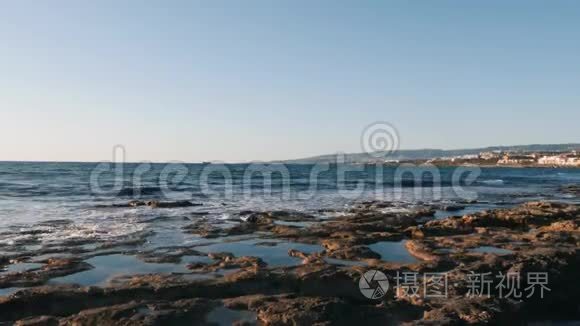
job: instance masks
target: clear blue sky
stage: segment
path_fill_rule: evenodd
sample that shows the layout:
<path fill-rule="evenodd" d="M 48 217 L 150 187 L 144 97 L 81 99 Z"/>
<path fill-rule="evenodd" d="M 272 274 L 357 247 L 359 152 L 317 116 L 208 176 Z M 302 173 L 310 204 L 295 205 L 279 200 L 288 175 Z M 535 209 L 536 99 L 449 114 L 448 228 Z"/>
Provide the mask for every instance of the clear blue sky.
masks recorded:
<path fill-rule="evenodd" d="M 242 161 L 293 158 L 341 151 L 360 152 L 359 136 L 364 126 L 375 121 L 389 121 L 399 129 L 401 148 L 458 148 L 511 144 L 580 142 L 580 1 L 130 1 L 56 1 L 3 1 L 0 5 L 0 160 L 110 160 L 113 144 L 125 145 L 129 161 L 206 160 Z"/>

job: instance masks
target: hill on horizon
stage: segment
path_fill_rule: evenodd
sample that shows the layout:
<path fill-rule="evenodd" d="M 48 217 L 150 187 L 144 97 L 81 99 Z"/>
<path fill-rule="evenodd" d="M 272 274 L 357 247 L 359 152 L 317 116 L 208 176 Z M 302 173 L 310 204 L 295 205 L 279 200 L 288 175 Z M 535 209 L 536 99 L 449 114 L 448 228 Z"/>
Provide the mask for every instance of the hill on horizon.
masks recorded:
<path fill-rule="evenodd" d="M 477 154 L 482 152 L 501 151 L 524 152 L 549 151 L 559 152 L 563 151 L 580 150 L 580 143 L 569 143 L 567 144 L 539 144 L 506 146 L 494 146 L 478 148 L 445 150 L 441 149 L 422 149 L 400 150 L 393 153 L 379 152 L 374 152 L 371 156 L 367 153 L 344 153 L 346 163 L 361 163 L 375 161 L 378 159 L 395 160 L 412 160 L 429 159 L 441 157 L 445 157 Z M 312 157 L 288 160 L 275 161 L 277 162 L 303 164 L 316 163 L 327 163 L 336 162 L 336 158 L 337 154 L 327 154 Z"/>

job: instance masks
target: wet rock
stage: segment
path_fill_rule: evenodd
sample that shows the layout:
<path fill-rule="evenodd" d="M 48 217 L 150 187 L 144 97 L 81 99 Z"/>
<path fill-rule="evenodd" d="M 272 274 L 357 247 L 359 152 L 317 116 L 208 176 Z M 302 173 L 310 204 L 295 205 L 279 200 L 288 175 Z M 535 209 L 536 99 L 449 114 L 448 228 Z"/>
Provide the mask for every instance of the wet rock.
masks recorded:
<path fill-rule="evenodd" d="M 290 298 L 277 298 L 277 300 L 268 301 L 264 302 L 263 306 L 257 310 L 258 318 L 263 322 L 267 324 L 278 325 L 311 325 L 319 322 L 335 320 L 340 320 L 344 312 L 347 307 L 346 303 L 337 298 Z"/>
<path fill-rule="evenodd" d="M 482 298 L 463 298 L 459 299 L 449 300 L 443 307 L 427 311 L 424 314 L 423 320 L 428 323 L 441 324 L 456 324 L 460 323 L 475 324 L 491 324 L 498 321 L 498 314 L 501 310 L 498 303 L 492 299 Z"/>
<path fill-rule="evenodd" d="M 327 256 L 333 258 L 347 260 L 355 260 L 353 261 L 364 259 L 380 259 L 381 255 L 371 250 L 366 246 L 358 245 L 351 245 L 347 243 L 338 241 L 327 241 L 322 244 L 326 251 Z"/>
<path fill-rule="evenodd" d="M 206 216 L 209 215 L 209 212 L 203 211 L 205 212 L 195 212 L 189 213 L 192 215 L 196 217 L 202 216 Z"/>
<path fill-rule="evenodd" d="M 161 187 L 149 186 L 140 187 L 136 186 L 134 187 L 130 187 L 122 188 L 117 194 L 117 196 L 122 197 L 131 197 L 148 196 L 160 194 L 162 191 Z"/>
<path fill-rule="evenodd" d="M 281 325 L 294 324 L 351 324 L 371 321 L 375 325 L 408 323 L 413 324 L 510 324 L 522 322 L 522 317 L 549 320 L 555 317 L 577 318 L 580 299 L 580 284 L 576 279 L 580 270 L 579 241 L 580 210 L 578 205 L 559 203 L 534 202 L 512 207 L 430 221 L 424 224 L 420 219 L 441 201 L 420 206 L 369 201 L 334 219 L 299 228 L 273 223 L 279 220 L 310 220 L 314 217 L 287 212 L 247 212 L 256 219 L 239 222 L 229 229 L 202 218 L 184 228 L 184 232 L 205 232 L 207 236 L 228 236 L 234 234 L 252 234 L 263 239 L 262 245 L 273 245 L 283 240 L 322 245 L 325 250 L 310 254 L 297 250 L 289 250 L 287 255 L 302 259 L 302 264 L 295 266 L 268 267 L 260 258 L 247 256 L 237 257 L 230 253 L 211 253 L 206 255 L 212 260 L 188 264 L 191 273 L 119 276 L 106 288 L 86 288 L 70 286 L 46 286 L 22 290 L 0 300 L 0 321 L 37 324 L 57 322 L 62 325 L 73 324 L 188 324 L 205 322 L 208 314 L 223 303 L 231 309 L 243 309 L 254 312 L 261 322 Z M 382 300 L 372 301 L 361 295 L 358 285 L 362 274 L 369 269 L 382 270 L 392 282 L 400 271 L 429 272 L 446 272 L 449 278 L 448 298 L 395 298 L 396 291 L 391 288 Z M 519 302 L 499 298 L 494 288 L 491 298 L 468 298 L 466 276 L 470 272 L 506 273 L 549 272 L 551 292 L 542 300 L 522 298 Z M 41 269 L 17 277 L 32 282 L 4 283 L 8 286 L 42 284 L 46 279 L 43 273 L 52 272 L 51 277 L 82 266 L 82 259 L 45 260 Z M 385 261 L 368 247 L 379 241 L 405 239 L 406 250 L 421 260 L 407 265 Z M 161 248 L 138 252 L 141 258 L 155 262 L 177 262 L 185 255 L 201 255 L 193 245 L 180 247 Z M 478 252 L 473 249 L 484 246 L 510 249 L 512 253 Z M 365 264 L 340 265 L 326 263 L 331 258 L 357 261 Z"/>
<path fill-rule="evenodd" d="M 307 297 L 284 294 L 273 296 L 267 296 L 259 295 L 242 297 L 224 300 L 226 306 L 239 309 L 245 309 L 256 311 L 259 321 L 268 325 L 319 325 L 332 324 L 346 325 L 359 323 L 383 325 L 395 323 L 416 318 L 420 315 L 420 309 L 404 304 L 394 302 L 389 306 L 385 305 L 359 304 L 339 298 L 319 297 L 320 296 Z"/>
<path fill-rule="evenodd" d="M 580 206 L 576 205 L 545 202 L 530 202 L 517 207 L 506 209 L 499 209 L 466 215 L 462 217 L 452 217 L 444 219 L 427 222 L 422 230 L 423 234 L 438 235 L 461 234 L 476 232 L 476 227 L 499 227 L 521 229 L 526 230 L 530 228 L 535 228 L 548 225 L 559 220 L 576 218 L 580 212 Z"/>
<path fill-rule="evenodd" d="M 105 205 L 97 205 L 96 208 L 123 208 L 136 207 L 147 206 L 151 208 L 177 208 L 186 207 L 203 206 L 199 203 L 193 203 L 189 201 L 162 201 L 154 200 L 144 201 L 136 200 L 132 200 L 126 203 L 115 204 Z"/>
<path fill-rule="evenodd" d="M 215 238 L 226 235 L 222 228 L 216 227 L 211 224 L 206 220 L 201 220 L 183 227 L 182 229 L 187 233 L 191 234 L 195 234 L 205 238 Z"/>
<path fill-rule="evenodd" d="M 133 301 L 125 304 L 121 304 L 107 307 L 84 310 L 72 316 L 60 320 L 60 325 L 151 325 L 174 324 L 184 324 L 201 323 L 205 317 L 217 303 L 205 299 L 195 298 L 196 299 L 180 300 L 173 302 L 163 301 L 153 302 Z"/>
<path fill-rule="evenodd" d="M 202 204 L 197 203 L 193 203 L 189 201 L 175 201 L 163 202 L 155 200 L 151 200 L 146 202 L 146 205 L 151 208 L 177 208 L 184 207 L 201 206 Z"/>
<path fill-rule="evenodd" d="M 292 211 L 269 211 L 265 212 L 245 211 L 239 212 L 240 220 L 250 223 L 265 224 L 270 224 L 274 221 L 297 222 L 308 221 L 312 221 L 317 219 L 313 216 L 302 212 Z"/>
<path fill-rule="evenodd" d="M 292 222 L 305 221 L 314 220 L 315 218 L 314 216 L 302 212 L 290 211 L 270 211 L 272 212 L 267 212 L 267 215 L 271 218 L 275 220 L 288 221 Z"/>
<path fill-rule="evenodd" d="M 255 224 L 270 224 L 274 221 L 272 219 L 268 217 L 268 215 L 264 213 L 255 212 L 245 215 L 240 215 L 240 219 L 245 222 Z"/>
<path fill-rule="evenodd" d="M 580 185 L 574 184 L 570 185 L 568 185 L 562 186 L 561 191 L 565 193 L 574 195 L 579 196 L 580 196 Z"/>
<path fill-rule="evenodd" d="M 414 256 L 422 260 L 427 261 L 436 262 L 440 260 L 441 258 L 433 253 L 432 249 L 427 247 L 422 242 L 414 240 L 409 240 L 405 242 L 405 246 L 409 253 Z"/>
<path fill-rule="evenodd" d="M 54 259 L 49 259 L 43 267 L 39 269 L 34 269 L 22 272 L 18 272 L 8 273 L 0 276 L 0 288 L 35 286 L 45 284 L 49 279 L 68 275 L 91 269 L 94 267 L 82 260 L 74 259 L 64 259 L 52 258 Z"/>
<path fill-rule="evenodd" d="M 440 210 L 448 212 L 456 212 L 462 210 L 466 208 L 466 206 L 462 205 L 444 205 L 439 207 Z"/>
<path fill-rule="evenodd" d="M 10 321 L 22 319 L 35 316 L 47 315 L 58 316 L 75 313 L 89 304 L 93 299 L 87 301 L 87 296 L 99 296 L 93 290 L 83 289 L 76 286 L 45 286 L 41 287 L 36 287 L 19 291 L 5 298 L 0 298 L 0 321 Z"/>
<path fill-rule="evenodd" d="M 19 232 L 20 235 L 34 235 L 45 234 L 49 234 L 53 232 L 52 230 L 42 229 L 34 229 L 30 230 L 24 230 Z"/>
<path fill-rule="evenodd" d="M 39 316 L 37 317 L 33 317 L 20 320 L 15 322 L 14 326 L 55 326 L 59 325 L 59 323 L 58 318 L 57 318 L 53 316 Z"/>
<path fill-rule="evenodd" d="M 236 257 L 230 253 L 209 253 L 208 257 L 215 261 L 209 264 L 201 263 L 196 263 L 188 264 L 187 266 L 189 269 L 198 273 L 206 273 L 213 272 L 224 269 L 245 268 L 257 269 L 265 267 L 267 264 L 260 259 L 261 258 L 248 256 Z"/>
<path fill-rule="evenodd" d="M 316 253 L 308 254 L 295 249 L 291 249 L 288 251 L 288 255 L 292 257 L 299 258 L 302 260 L 302 264 L 321 263 L 325 263 L 323 255 L 320 253 Z"/>
<path fill-rule="evenodd" d="M 128 202 L 128 206 L 133 207 L 145 206 L 146 204 L 145 202 L 136 200 L 135 200 Z"/>
<path fill-rule="evenodd" d="M 149 231 L 145 230 L 145 231 L 138 232 L 125 237 L 113 239 L 105 242 L 100 243 L 96 248 L 98 250 L 105 249 L 109 249 L 119 247 L 135 247 L 143 244 L 147 242 L 147 238 L 155 234 L 155 231 Z"/>
<path fill-rule="evenodd" d="M 548 226 L 546 226 L 539 228 L 539 231 L 552 232 L 571 232 L 580 231 L 580 224 L 576 221 L 567 220 L 565 221 L 561 221 L 555 222 L 551 224 Z"/>

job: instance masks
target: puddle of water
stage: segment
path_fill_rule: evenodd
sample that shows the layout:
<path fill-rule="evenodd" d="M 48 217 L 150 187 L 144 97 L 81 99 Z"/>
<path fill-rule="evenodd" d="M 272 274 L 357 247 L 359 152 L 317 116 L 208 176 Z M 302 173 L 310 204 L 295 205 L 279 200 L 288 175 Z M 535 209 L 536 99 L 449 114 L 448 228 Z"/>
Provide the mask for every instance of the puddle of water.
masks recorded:
<path fill-rule="evenodd" d="M 324 260 L 328 263 L 333 265 L 350 266 L 368 266 L 368 264 L 364 262 L 358 261 L 345 260 L 332 258 L 324 258 Z"/>
<path fill-rule="evenodd" d="M 214 309 L 208 314 L 206 318 L 208 323 L 212 324 L 216 324 L 222 326 L 228 326 L 236 324 L 244 324 L 248 323 L 252 325 L 256 325 L 257 318 L 256 313 L 245 310 L 234 310 L 224 307 L 219 307 Z"/>
<path fill-rule="evenodd" d="M 48 283 L 57 284 L 78 284 L 83 286 L 98 285 L 105 285 L 107 281 L 113 277 L 124 275 L 149 274 L 152 273 L 188 273 L 189 271 L 184 265 L 168 263 L 147 263 L 140 260 L 135 257 L 119 254 L 113 254 L 115 255 L 98 256 L 89 259 L 85 261 L 95 267 L 90 270 L 52 279 Z"/>
<path fill-rule="evenodd" d="M 238 242 L 220 243 L 204 246 L 196 247 L 197 250 L 208 253 L 229 252 L 233 254 L 237 257 L 246 256 L 252 256 L 260 258 L 270 266 L 291 266 L 301 264 L 301 258 L 291 257 L 288 254 L 288 250 L 293 249 L 301 251 L 309 254 L 324 250 L 320 245 L 275 241 L 278 242 L 276 246 L 257 246 L 254 244 L 265 241 L 262 239 L 254 239 Z M 267 240 L 270 242 L 275 242 L 271 240 Z"/>
<path fill-rule="evenodd" d="M 186 265 L 188 264 L 195 263 L 200 263 L 209 264 L 213 262 L 214 261 L 210 258 L 206 256 L 183 256 L 181 261 Z"/>
<path fill-rule="evenodd" d="M 24 246 L 24 250 L 28 252 L 29 251 L 37 251 L 42 249 L 44 247 L 41 245 L 26 245 L 28 246 Z"/>
<path fill-rule="evenodd" d="M 13 287 L 9 287 L 11 288 L 4 288 L 0 289 L 0 297 L 3 296 L 8 296 L 24 288 Z"/>
<path fill-rule="evenodd" d="M 0 272 L 0 274 L 11 273 L 22 272 L 34 269 L 38 269 L 42 267 L 43 265 L 44 264 L 36 263 L 16 263 L 4 267 Z"/>
<path fill-rule="evenodd" d="M 512 254 L 514 252 L 513 251 L 496 247 L 490 246 L 481 246 L 470 250 L 471 252 L 482 253 L 489 253 L 493 254 L 502 255 Z"/>
<path fill-rule="evenodd" d="M 393 242 L 383 241 L 368 245 L 371 250 L 381 255 L 381 260 L 386 261 L 400 263 L 413 263 L 419 261 L 410 254 L 404 245 L 405 241 Z"/>

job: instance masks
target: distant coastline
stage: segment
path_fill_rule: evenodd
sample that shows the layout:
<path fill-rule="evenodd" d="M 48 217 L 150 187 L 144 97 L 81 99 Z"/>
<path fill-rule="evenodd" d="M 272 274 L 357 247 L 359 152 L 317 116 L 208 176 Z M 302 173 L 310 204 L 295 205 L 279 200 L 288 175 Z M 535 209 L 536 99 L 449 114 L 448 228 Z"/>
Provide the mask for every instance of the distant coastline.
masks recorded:
<path fill-rule="evenodd" d="M 580 143 L 566 143 L 564 144 L 538 144 L 507 146 L 493 146 L 477 148 L 443 150 L 445 149 L 403 149 L 392 152 L 352 153 L 347 153 L 320 155 L 311 157 L 285 160 L 279 160 L 273 161 L 279 163 L 297 163 L 302 164 L 333 163 L 337 162 L 337 158 L 340 156 L 342 162 L 349 163 L 373 163 L 390 161 L 397 162 L 429 160 L 446 159 L 469 157 L 473 159 L 485 153 L 492 155 L 490 153 L 500 154 L 505 153 L 521 154 L 536 153 L 563 153 L 576 151 L 580 151 Z M 488 163 L 494 166 L 496 162 L 477 162 L 478 166 Z M 485 155 L 483 160 L 494 158 L 490 155 L 487 159 Z"/>
<path fill-rule="evenodd" d="M 385 165 L 394 167 L 398 166 L 402 164 L 411 164 L 419 166 L 429 164 L 438 167 L 448 167 L 471 166 L 475 166 L 483 168 L 539 168 L 552 169 L 556 168 L 561 169 L 579 169 L 580 166 L 570 166 L 548 165 L 542 165 L 534 164 L 536 165 L 510 164 L 499 165 L 497 164 L 489 164 L 467 163 L 455 163 L 451 162 L 443 163 L 427 163 L 423 161 L 405 161 L 407 162 L 393 163 L 385 163 Z M 374 165 L 371 163 L 365 163 L 365 165 Z"/>
<path fill-rule="evenodd" d="M 368 164 L 374 165 L 378 164 L 391 165 L 409 164 L 420 165 L 426 164 L 443 167 L 448 166 L 454 167 L 459 166 L 500 167 L 523 168 L 527 167 L 536 168 L 580 168 L 580 144 L 549 144 L 547 145 L 527 145 L 503 147 L 490 147 L 478 149 L 446 150 L 427 149 L 423 150 L 403 150 L 392 152 L 381 152 L 350 154 L 341 154 L 327 155 L 304 159 L 285 161 L 280 163 L 304 163 L 308 164 L 327 163 Z"/>

